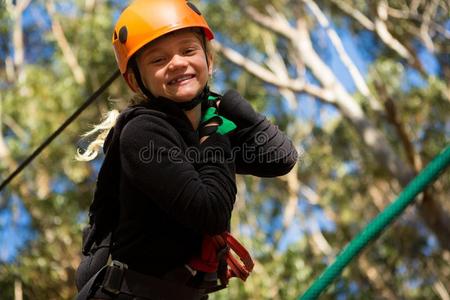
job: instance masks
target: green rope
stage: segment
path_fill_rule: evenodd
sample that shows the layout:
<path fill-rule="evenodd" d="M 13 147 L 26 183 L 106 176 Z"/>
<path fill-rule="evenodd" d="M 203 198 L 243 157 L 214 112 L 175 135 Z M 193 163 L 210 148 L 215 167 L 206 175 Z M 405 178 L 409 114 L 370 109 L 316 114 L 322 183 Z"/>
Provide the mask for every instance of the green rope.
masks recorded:
<path fill-rule="evenodd" d="M 444 171 L 446 167 L 450 165 L 450 146 L 448 146 L 437 156 L 416 176 L 412 182 L 410 182 L 397 199 L 386 208 L 371 221 L 341 252 L 337 257 L 334 263 L 327 267 L 324 271 L 309 288 L 298 300 L 304 300 L 317 299 L 319 295 L 323 292 L 334 279 L 338 277 L 344 268 L 353 258 L 359 254 L 362 250 L 371 240 L 376 238 L 392 221 L 402 213 L 405 209 L 425 187 L 431 183 Z"/>

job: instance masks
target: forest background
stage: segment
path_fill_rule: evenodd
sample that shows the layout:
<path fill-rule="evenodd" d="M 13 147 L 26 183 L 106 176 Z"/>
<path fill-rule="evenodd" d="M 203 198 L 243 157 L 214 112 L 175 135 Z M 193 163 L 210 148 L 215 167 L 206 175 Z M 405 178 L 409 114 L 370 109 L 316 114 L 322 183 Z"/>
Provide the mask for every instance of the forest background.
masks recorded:
<path fill-rule="evenodd" d="M 238 176 L 238 197 L 232 222 L 232 230 L 251 252 L 256 262 L 255 271 L 244 285 L 235 279 L 228 288 L 210 299 L 295 299 L 303 292 L 355 234 L 386 206 L 423 167 L 450 142 L 450 3 L 444 0 L 330 0 L 326 1 L 294 0 L 257 1 L 253 0 L 193 1 L 206 16 L 215 33 L 216 66 L 211 87 L 220 93 L 235 87 L 261 112 L 266 115 L 292 138 L 301 156 L 295 168 L 287 175 L 272 179 Z M 110 0 L 0 0 L 0 181 L 4 179 L 91 94 L 117 69 L 110 41 L 113 25 L 126 1 Z M 75 294 L 74 273 L 80 259 L 81 229 L 85 224 L 101 157 L 90 163 L 75 162 L 76 149 L 84 145 L 80 135 L 93 127 L 110 108 L 125 106 L 130 94 L 120 78 L 0 194 L 0 300 L 72 299 Z M 445 172 L 384 234 L 349 265 L 321 299 L 450 299 L 450 172 Z"/>

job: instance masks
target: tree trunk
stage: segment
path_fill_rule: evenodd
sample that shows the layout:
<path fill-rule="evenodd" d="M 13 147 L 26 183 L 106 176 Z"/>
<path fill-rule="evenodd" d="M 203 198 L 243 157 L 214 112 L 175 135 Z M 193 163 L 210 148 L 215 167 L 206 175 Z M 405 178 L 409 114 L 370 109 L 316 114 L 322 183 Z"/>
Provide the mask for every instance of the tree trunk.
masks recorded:
<path fill-rule="evenodd" d="M 394 178 L 404 187 L 414 178 L 415 174 L 414 170 L 406 163 L 402 161 L 394 151 L 383 134 L 370 122 L 358 103 L 345 89 L 328 67 L 320 58 L 313 48 L 305 20 L 299 18 L 297 26 L 297 34 L 296 38 L 291 40 L 296 44 L 298 54 L 315 76 L 325 88 L 331 90 L 335 98 L 336 105 L 343 115 L 353 126 L 381 166 L 385 167 Z M 441 245 L 445 249 L 450 250 L 450 218 L 448 214 L 436 200 L 432 197 L 425 197 L 423 201 L 419 201 L 417 208 L 423 220 L 429 229 L 434 232 Z"/>

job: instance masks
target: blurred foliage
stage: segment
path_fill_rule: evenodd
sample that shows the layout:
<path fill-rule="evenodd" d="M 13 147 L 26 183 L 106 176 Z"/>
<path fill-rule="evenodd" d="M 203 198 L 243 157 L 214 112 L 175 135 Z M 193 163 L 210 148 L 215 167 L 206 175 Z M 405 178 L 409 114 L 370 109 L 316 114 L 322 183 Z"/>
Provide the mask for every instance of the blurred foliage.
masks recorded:
<path fill-rule="evenodd" d="M 300 184 L 297 208 L 292 222 L 283 226 L 283 217 L 290 188 L 285 178 L 267 179 L 245 176 L 238 177 L 238 199 L 232 223 L 233 231 L 251 252 L 256 262 L 255 270 L 245 284 L 233 279 L 229 288 L 211 296 L 210 299 L 296 299 L 313 281 L 357 232 L 401 191 L 401 187 L 381 162 L 375 159 L 349 120 L 334 106 L 305 95 L 296 95 L 298 109 L 290 108 L 277 87 L 268 85 L 217 54 L 212 88 L 221 92 L 229 88 L 237 88 L 258 111 L 262 111 L 291 136 L 301 153 L 296 176 Z M 7 60 L 14 57 L 12 30 L 15 20 L 10 11 L 0 10 L 0 170 L 3 179 L 78 107 L 116 68 L 110 41 L 113 23 L 125 1 L 56 1 L 56 16 L 86 78 L 86 84 L 77 83 L 54 37 L 44 1 L 32 1 L 25 13 L 23 30 L 27 60 L 11 79 L 7 73 Z M 1 195 L 0 212 L 10 209 L 13 196 L 21 199 L 31 217 L 30 230 L 36 232 L 12 261 L 0 262 L 0 299 L 14 299 L 15 287 L 21 284 L 24 299 L 72 299 L 75 294 L 74 274 L 79 261 L 81 231 L 92 194 L 100 158 L 91 164 L 76 162 L 74 157 L 81 133 L 87 132 L 111 106 L 124 106 L 129 94 L 123 81 L 119 80 L 42 153 Z M 448 38 L 438 32 L 433 37 L 437 51 L 431 54 L 437 69 L 433 73 L 418 60 L 408 63 L 382 42 L 376 34 L 367 30 L 338 7 L 335 1 L 316 1 L 337 27 L 351 32 L 353 41 L 368 69 L 365 78 L 371 92 L 383 105 L 388 99 L 394 103 L 401 123 L 412 141 L 414 153 L 426 164 L 450 141 L 450 124 Z M 436 287 L 442 283 L 448 294 L 450 254 L 441 248 L 433 234 L 423 223 L 413 208 L 409 208 L 382 237 L 368 247 L 359 260 L 354 261 L 320 299 L 441 299 Z M 290 0 L 256 1 L 225 1 L 198 2 L 220 42 L 263 66 L 268 56 L 265 41 L 270 38 L 292 73 L 298 76 L 292 47 L 286 39 L 254 23 L 239 6 L 239 2 L 264 14 L 269 3 L 293 25 L 297 16 L 306 16 L 316 51 L 330 64 L 330 44 L 302 2 Z M 418 1 L 417 14 L 406 18 L 388 18 L 387 25 L 392 34 L 417 57 L 427 49 L 417 35 L 426 1 Z M 366 115 L 384 135 L 401 160 L 407 163 L 406 155 L 395 127 L 386 115 L 373 111 L 360 93 L 352 91 L 352 95 L 361 105 Z M 450 175 L 447 171 L 429 191 L 445 211 L 450 211 Z M 376 2 L 344 0 L 350 6 L 359 10 L 372 20 L 376 18 Z M 449 6 L 438 1 L 441 5 L 434 22 L 443 27 L 449 22 Z M 414 1 L 388 0 L 389 7 L 400 9 Z M 318 247 L 319 238 L 325 239 L 331 249 Z M 309 70 L 304 71 L 308 79 L 316 82 Z"/>

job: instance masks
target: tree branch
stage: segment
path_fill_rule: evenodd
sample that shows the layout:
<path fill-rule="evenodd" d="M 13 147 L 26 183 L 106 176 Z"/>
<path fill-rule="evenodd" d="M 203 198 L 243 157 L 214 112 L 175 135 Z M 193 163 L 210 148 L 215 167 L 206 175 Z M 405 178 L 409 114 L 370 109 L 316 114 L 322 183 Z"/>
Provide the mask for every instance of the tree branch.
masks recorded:
<path fill-rule="evenodd" d="M 21 279 L 17 278 L 15 278 L 14 283 L 14 300 L 23 300 L 23 290 L 22 283 Z"/>
<path fill-rule="evenodd" d="M 393 150 L 386 138 L 367 118 L 358 103 L 346 91 L 344 87 L 340 85 L 327 65 L 324 64 L 313 48 L 305 20 L 300 18 L 297 22 L 298 39 L 291 41 L 297 47 L 299 55 L 316 78 L 321 82 L 325 89 L 334 92 L 336 104 L 340 110 L 344 117 L 348 119 L 353 125 L 375 157 L 376 160 L 382 163 L 387 169 L 399 182 L 402 186 L 406 186 L 414 176 L 414 170 L 403 162 Z M 450 249 L 450 220 L 448 215 L 432 197 L 428 197 L 426 200 L 418 204 L 418 209 L 428 227 L 435 233 L 442 247 L 446 249 Z"/>
<path fill-rule="evenodd" d="M 439 295 L 442 300 L 450 300 L 450 296 L 445 286 L 441 280 L 439 280 L 433 283 L 433 288 L 438 295 Z"/>
<path fill-rule="evenodd" d="M 235 1 L 242 11 L 243 11 L 249 16 L 251 20 L 272 32 L 277 33 L 288 38 L 292 37 L 295 33 L 295 32 L 287 20 L 283 15 L 278 13 L 274 8 L 269 5 L 265 8 L 271 12 L 270 16 L 262 14 L 257 10 L 253 7 L 245 3 L 241 0 L 235 0 Z"/>
<path fill-rule="evenodd" d="M 397 156 L 382 133 L 370 122 L 360 106 L 357 102 L 345 89 L 338 81 L 333 73 L 314 50 L 306 24 L 306 22 L 302 17 L 297 20 L 298 38 L 291 41 L 296 47 L 299 55 L 313 74 L 321 83 L 324 89 L 333 93 L 336 104 L 345 118 L 351 122 L 366 144 L 378 160 L 386 165 L 389 170 L 398 180 L 404 184 L 410 181 L 413 174 L 409 169 L 405 168 L 402 162 Z"/>
<path fill-rule="evenodd" d="M 334 104 L 333 95 L 330 91 L 322 89 L 319 87 L 306 83 L 299 79 L 280 80 L 276 75 L 252 60 L 244 57 L 238 52 L 230 48 L 224 46 L 216 41 L 211 43 L 214 50 L 221 54 L 230 61 L 261 80 L 269 84 L 282 88 L 290 90 L 296 93 L 307 93 L 324 101 L 330 103 Z"/>
<path fill-rule="evenodd" d="M 8 156 L 9 154 L 9 150 L 4 140 L 3 133 L 3 98 L 1 94 L 0 97 L 0 159 L 2 159 L 2 160 Z M 0 203 L 1 205 L 1 200 Z"/>
<path fill-rule="evenodd" d="M 425 17 L 420 14 L 415 13 L 409 10 L 403 10 L 397 9 L 390 7 L 388 7 L 388 15 L 393 18 L 400 19 L 409 19 L 415 21 L 417 21 L 421 23 L 424 22 L 424 18 Z M 434 22 L 432 18 L 431 17 L 429 21 L 430 23 L 430 27 L 434 30 L 442 34 L 446 39 L 450 39 L 450 31 L 448 31 L 445 27 L 438 23 Z M 417 31 L 414 33 L 417 34 Z"/>
<path fill-rule="evenodd" d="M 358 22 L 364 27 L 370 31 L 374 31 L 375 30 L 375 26 L 373 22 L 361 12 L 346 2 L 341 0 L 331 0 L 336 6 L 344 12 L 346 13 L 353 18 Z"/>
<path fill-rule="evenodd" d="M 382 299 L 396 300 L 398 297 L 393 289 L 389 286 L 388 282 L 385 278 L 387 273 L 382 271 L 376 265 L 372 265 L 367 256 L 363 254 L 359 257 L 358 261 L 358 265 L 361 271 L 366 274 L 368 278 L 374 287 L 381 292 Z"/>
<path fill-rule="evenodd" d="M 96 5 L 96 0 L 86 0 L 85 3 L 85 10 L 90 13 L 92 13 L 93 12 Z"/>
<path fill-rule="evenodd" d="M 316 219 L 309 224 L 310 226 L 310 232 L 312 240 L 321 253 L 328 257 L 333 258 L 336 256 L 336 251 L 333 250 L 333 249 L 323 234 L 322 231 Z"/>
<path fill-rule="evenodd" d="M 412 0 L 411 3 L 410 7 L 412 12 L 418 13 L 418 9 L 422 2 L 422 0 Z"/>
<path fill-rule="evenodd" d="M 427 48 L 431 53 L 434 53 L 436 49 L 435 50 L 434 44 L 429 34 L 429 30 L 431 21 L 435 15 L 437 9 L 437 5 L 436 1 L 431 1 L 431 3 L 427 6 L 423 15 L 423 22 L 421 23 L 420 30 L 420 36 L 422 40 Z"/>
<path fill-rule="evenodd" d="M 443 278 L 444 282 L 445 282 L 449 281 L 444 278 L 449 278 L 450 275 L 449 268 L 443 268 L 441 267 L 437 268 L 435 263 L 431 260 L 427 260 L 426 267 L 427 265 L 428 269 L 432 272 L 432 275 L 436 276 L 436 280 L 433 284 L 433 288 L 435 291 L 437 295 L 439 295 L 442 300 L 450 300 L 450 296 L 448 291 L 448 287 L 444 284 L 440 278 Z M 448 252 L 446 253 L 444 252 L 443 257 L 445 261 L 445 257 L 447 253 L 448 256 Z"/>
<path fill-rule="evenodd" d="M 6 5 L 7 10 L 9 10 L 13 20 L 13 37 L 14 57 L 13 61 L 14 61 L 15 72 L 20 83 L 24 80 L 23 67 L 25 60 L 25 54 L 23 36 L 22 20 L 22 16 L 24 11 L 30 4 L 31 0 L 17 0 L 16 2 L 8 1 Z"/>
<path fill-rule="evenodd" d="M 374 205 L 376 206 L 379 211 L 381 211 L 386 208 L 389 203 L 390 203 L 391 199 L 394 199 L 396 195 L 393 191 L 389 184 L 384 181 L 379 180 L 381 181 L 376 181 L 371 183 L 369 190 L 368 188 L 368 193 L 373 201 Z"/>
<path fill-rule="evenodd" d="M 419 200 L 417 204 L 417 210 L 419 214 L 424 221 L 431 230 L 435 233 L 438 240 L 442 248 L 448 250 L 450 249 L 450 220 L 448 217 L 448 213 L 433 196 L 427 189 L 423 193 L 422 199 Z"/>
<path fill-rule="evenodd" d="M 303 0 L 314 15 L 320 24 L 325 30 L 333 45 L 337 52 L 340 59 L 349 72 L 357 88 L 362 95 L 367 98 L 372 109 L 377 112 L 381 112 L 382 108 L 378 101 L 374 98 L 369 89 L 362 75 L 356 66 L 351 59 L 344 47 L 342 42 L 340 38 L 336 32 L 333 28 L 328 19 L 316 3 L 310 0 Z"/>
<path fill-rule="evenodd" d="M 297 179 L 298 165 L 297 163 L 292 170 L 288 174 L 282 177 L 287 182 L 288 198 L 287 204 L 284 209 L 283 216 L 283 231 L 289 228 L 295 215 L 297 209 L 298 203 L 298 196 L 300 188 L 298 177 Z"/>
<path fill-rule="evenodd" d="M 375 84 L 380 95 L 383 100 L 387 119 L 394 127 L 401 142 L 409 162 L 416 175 L 423 167 L 422 161 L 419 155 L 417 155 L 410 137 L 406 131 L 404 124 L 399 119 L 396 106 L 392 98 L 389 96 L 385 86 L 381 81 L 377 80 L 376 79 Z"/>
<path fill-rule="evenodd" d="M 375 22 L 375 29 L 378 35 L 386 45 L 392 49 L 396 52 L 402 57 L 409 61 L 409 62 L 413 62 L 414 60 L 410 52 L 396 39 L 392 35 L 389 31 L 385 22 L 387 19 L 388 15 L 387 11 L 388 7 L 387 3 L 383 0 L 378 2 L 377 11 L 377 16 Z"/>
<path fill-rule="evenodd" d="M 3 123 L 7 126 L 8 126 L 11 131 L 16 135 L 19 140 L 24 141 L 27 139 L 28 135 L 24 129 L 10 116 L 8 115 L 4 115 L 3 118 L 4 118 Z"/>
<path fill-rule="evenodd" d="M 367 117 L 359 104 L 346 90 L 339 82 L 328 66 L 324 63 L 313 47 L 307 27 L 307 21 L 300 16 L 297 20 L 296 28 L 289 29 L 289 40 L 294 47 L 296 54 L 320 83 L 323 87 L 309 86 L 299 79 L 282 82 L 271 72 L 233 50 L 222 46 L 218 43 L 214 43 L 216 49 L 228 59 L 256 77 L 280 88 L 286 88 L 296 92 L 312 92 L 308 88 L 312 87 L 318 99 L 336 105 L 342 114 L 354 127 L 377 161 L 387 169 L 391 175 L 397 179 L 401 186 L 406 186 L 414 176 L 414 170 L 408 164 L 404 164 L 401 158 L 396 154 L 386 138 Z M 449 241 L 450 221 L 447 214 L 433 198 L 429 197 L 418 205 L 418 209 L 428 227 L 435 233 L 443 248 L 450 249 Z M 379 24 L 385 26 L 386 34 L 390 35 L 385 24 L 382 19 L 387 17 L 387 6 L 382 3 L 379 7 L 378 16 Z M 267 23 L 263 27 L 272 26 L 267 20 L 273 20 L 271 17 L 259 18 Z"/>
<path fill-rule="evenodd" d="M 264 42 L 265 48 L 268 55 L 268 60 L 267 58 L 266 64 L 271 70 L 273 74 L 277 74 L 279 80 L 286 81 L 290 79 L 286 65 L 283 59 L 278 51 L 277 52 L 272 38 L 271 38 L 267 32 L 264 32 L 262 35 Z M 293 110 L 297 110 L 297 101 L 295 93 L 288 89 L 281 88 L 280 91 L 281 95 L 288 101 L 289 107 Z"/>
<path fill-rule="evenodd" d="M 406 59 L 410 62 L 412 62 L 413 58 L 409 51 L 396 39 L 392 35 L 389 31 L 385 22 L 388 15 L 388 4 L 384 1 L 379 1 L 377 8 L 377 16 L 374 23 L 367 17 L 362 13 L 353 7 L 341 0 L 330 0 L 334 3 L 343 11 L 360 23 L 362 26 L 371 31 L 375 31 L 382 41 L 390 48 L 396 52 L 402 57 Z"/>
<path fill-rule="evenodd" d="M 71 47 L 66 38 L 62 27 L 59 21 L 56 16 L 53 1 L 47 1 L 46 6 L 48 12 L 51 19 L 52 25 L 52 31 L 56 41 L 60 48 L 66 61 L 72 72 L 76 82 L 82 86 L 86 81 L 86 79 L 83 71 L 79 64 L 77 59 Z"/>

